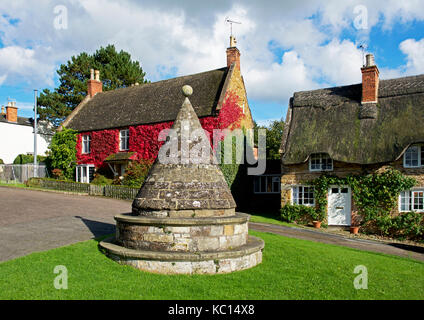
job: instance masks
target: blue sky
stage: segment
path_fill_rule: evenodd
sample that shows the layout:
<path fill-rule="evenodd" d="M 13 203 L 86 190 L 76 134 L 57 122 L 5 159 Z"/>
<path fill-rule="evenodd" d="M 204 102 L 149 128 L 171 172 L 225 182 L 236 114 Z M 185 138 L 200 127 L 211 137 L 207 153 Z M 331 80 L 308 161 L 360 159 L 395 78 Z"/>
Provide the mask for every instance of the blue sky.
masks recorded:
<path fill-rule="evenodd" d="M 21 116 L 32 116 L 33 89 L 54 88 L 59 83 L 55 71 L 60 64 L 83 51 L 91 52 L 110 43 L 130 53 L 135 60 L 139 60 L 149 80 L 155 81 L 167 78 L 220 68 L 226 64 L 225 50 L 229 41 L 229 26 L 225 22 L 226 17 L 243 22 L 233 27 L 241 54 L 241 66 L 254 119 L 262 124 L 285 117 L 289 100 L 294 92 L 325 87 L 359 83 L 361 79 L 362 52 L 358 45 L 367 45 L 367 51 L 374 54 L 383 79 L 420 74 L 424 73 L 424 1 L 417 0 L 401 1 L 390 0 L 383 2 L 374 0 L 364 1 L 349 0 L 343 1 L 328 0 L 266 1 L 216 1 L 212 3 L 194 1 L 148 0 L 143 1 L 85 0 L 57 1 L 53 0 L 33 1 L 16 0 L 12 2 L 1 1 L 0 6 L 0 104 L 7 104 L 7 98 L 15 99 Z"/>

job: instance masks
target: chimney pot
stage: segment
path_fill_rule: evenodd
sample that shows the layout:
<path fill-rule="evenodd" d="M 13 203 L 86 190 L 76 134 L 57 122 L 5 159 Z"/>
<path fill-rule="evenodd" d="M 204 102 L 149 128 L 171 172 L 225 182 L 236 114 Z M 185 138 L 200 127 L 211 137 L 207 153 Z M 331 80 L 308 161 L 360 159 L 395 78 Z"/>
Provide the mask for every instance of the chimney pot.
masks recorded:
<path fill-rule="evenodd" d="M 87 87 L 88 94 L 91 98 L 95 96 L 97 93 L 101 93 L 102 91 L 102 83 L 100 80 L 100 71 L 91 69 L 90 72 L 90 80 L 88 80 Z"/>
<path fill-rule="evenodd" d="M 368 54 L 367 56 L 366 54 L 366 67 L 370 67 L 375 66 L 375 60 L 373 55 L 372 54 Z"/>
<path fill-rule="evenodd" d="M 4 115 L 5 113 L 5 107 L 3 106 L 1 106 L 1 114 Z"/>
<path fill-rule="evenodd" d="M 378 68 L 375 63 L 374 57 L 371 53 L 366 56 L 366 65 L 361 69 L 362 73 L 362 101 L 361 99 L 362 104 L 367 103 L 378 103 L 379 81 L 379 72 Z"/>
<path fill-rule="evenodd" d="M 17 107 L 15 106 L 15 102 L 8 101 L 8 105 L 6 108 L 6 119 L 8 122 L 12 122 L 17 123 L 18 118 L 17 115 Z"/>

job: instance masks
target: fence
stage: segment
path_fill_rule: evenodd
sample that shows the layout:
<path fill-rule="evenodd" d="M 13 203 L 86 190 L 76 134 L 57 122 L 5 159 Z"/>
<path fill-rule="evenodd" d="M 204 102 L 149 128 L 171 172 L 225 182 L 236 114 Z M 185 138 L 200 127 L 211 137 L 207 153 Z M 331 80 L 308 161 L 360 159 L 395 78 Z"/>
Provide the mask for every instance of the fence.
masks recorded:
<path fill-rule="evenodd" d="M 56 190 L 72 192 L 81 193 L 90 195 L 110 197 L 116 199 L 129 200 L 133 200 L 136 196 L 140 188 L 134 188 L 125 186 L 103 185 L 95 185 L 91 184 L 74 182 L 57 180 L 43 179 L 32 179 L 30 185 L 30 186 L 53 190 Z"/>
<path fill-rule="evenodd" d="M 12 182 L 18 182 L 23 183 L 31 178 L 35 177 L 34 176 L 42 178 L 46 177 L 47 173 L 46 165 L 40 165 L 35 166 L 32 164 L 25 164 L 21 165 L 11 164 L 0 164 L 0 181 Z"/>

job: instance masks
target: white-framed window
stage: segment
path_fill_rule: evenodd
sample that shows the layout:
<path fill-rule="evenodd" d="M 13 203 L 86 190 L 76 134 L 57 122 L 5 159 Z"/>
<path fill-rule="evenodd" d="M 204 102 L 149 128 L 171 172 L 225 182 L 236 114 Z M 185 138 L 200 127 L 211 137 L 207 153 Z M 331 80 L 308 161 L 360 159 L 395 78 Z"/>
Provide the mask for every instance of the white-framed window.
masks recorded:
<path fill-rule="evenodd" d="M 254 193 L 257 194 L 279 194 L 280 192 L 280 176 L 272 175 L 262 175 L 260 176 L 255 176 L 254 179 Z"/>
<path fill-rule="evenodd" d="M 328 154 L 324 154 L 323 153 L 319 154 L 313 154 L 310 156 L 309 163 L 309 170 L 312 171 L 332 171 L 333 169 L 333 160 L 330 158 Z"/>
<path fill-rule="evenodd" d="M 89 154 L 91 150 L 90 149 L 91 139 L 90 135 L 83 135 L 82 140 L 82 153 L 85 154 Z"/>
<path fill-rule="evenodd" d="M 414 190 L 404 191 L 400 193 L 399 200 L 399 211 L 402 212 L 409 212 L 411 211 L 424 212 L 424 189 L 420 189 L 418 190 Z"/>
<path fill-rule="evenodd" d="M 77 182 L 86 183 L 90 183 L 94 178 L 95 166 L 91 164 L 83 164 L 85 165 L 80 165 L 76 166 L 76 180 Z"/>
<path fill-rule="evenodd" d="M 414 168 L 423 167 L 424 165 L 424 146 L 422 145 L 414 145 L 409 147 L 406 151 L 404 155 L 404 167 L 407 168 Z"/>
<path fill-rule="evenodd" d="M 125 151 L 129 150 L 129 129 L 124 129 L 126 130 L 120 130 L 120 149 L 121 151 Z"/>
<path fill-rule="evenodd" d="M 292 189 L 292 204 L 311 206 L 315 205 L 315 201 L 314 188 L 313 186 L 294 186 Z"/>

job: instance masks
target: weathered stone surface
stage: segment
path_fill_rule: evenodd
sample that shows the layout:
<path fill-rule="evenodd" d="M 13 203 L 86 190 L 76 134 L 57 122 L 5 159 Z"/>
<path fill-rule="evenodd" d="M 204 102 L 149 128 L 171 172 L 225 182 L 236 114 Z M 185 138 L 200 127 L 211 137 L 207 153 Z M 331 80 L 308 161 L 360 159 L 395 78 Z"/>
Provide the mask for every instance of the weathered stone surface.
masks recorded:
<path fill-rule="evenodd" d="M 190 159 L 189 163 L 163 163 L 156 161 L 150 171 L 145 183 L 141 188 L 136 198 L 133 202 L 133 214 L 141 214 L 146 211 L 155 210 L 186 210 L 209 209 L 230 209 L 236 207 L 235 203 L 224 177 L 218 165 L 214 164 L 212 160 L 214 156 L 211 147 L 207 144 L 209 157 L 196 163 Z M 178 141 L 184 138 L 183 133 L 187 128 L 190 132 L 197 130 L 202 133 L 202 137 L 205 141 L 209 141 L 189 100 L 186 98 L 176 119 L 172 128 L 177 134 Z M 196 142 L 191 140 L 187 142 L 189 151 Z M 178 155 L 181 156 L 182 152 L 181 142 L 179 144 L 178 151 Z"/>
<path fill-rule="evenodd" d="M 100 245 L 113 260 L 145 271 L 168 274 L 210 274 L 231 272 L 246 269 L 254 266 L 262 259 L 263 240 L 248 237 L 248 215 L 235 213 L 235 203 L 224 177 L 218 166 L 212 163 L 163 164 L 156 160 L 145 182 L 134 200 L 132 214 L 116 215 L 117 229 L 115 244 L 103 240 Z M 200 123 L 187 97 L 173 126 L 180 137 L 183 128 L 186 129 L 187 123 L 191 130 L 201 129 Z M 208 143 L 210 156 L 213 156 Z M 189 140 L 190 146 L 194 142 Z"/>
<path fill-rule="evenodd" d="M 229 235 L 233 235 L 234 233 L 234 225 L 225 225 L 224 228 L 224 235 L 228 236 Z"/>
<path fill-rule="evenodd" d="M 195 255 L 187 257 L 185 261 L 181 257 L 175 256 L 171 252 L 167 260 L 164 256 L 161 260 L 157 260 L 153 255 L 147 255 L 143 257 L 134 257 L 123 249 L 121 253 L 114 250 L 104 242 L 100 243 L 110 258 L 121 264 L 128 265 L 141 270 L 154 273 L 171 274 L 223 274 L 248 269 L 254 267 L 262 262 L 262 256 L 263 242 L 259 241 L 252 245 L 246 245 L 251 249 L 243 249 L 215 254 L 208 253 L 204 258 L 200 255 Z M 141 256 L 144 254 L 140 253 Z"/>

